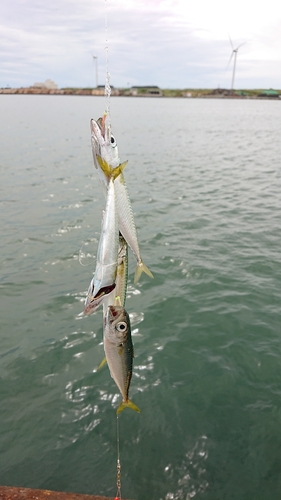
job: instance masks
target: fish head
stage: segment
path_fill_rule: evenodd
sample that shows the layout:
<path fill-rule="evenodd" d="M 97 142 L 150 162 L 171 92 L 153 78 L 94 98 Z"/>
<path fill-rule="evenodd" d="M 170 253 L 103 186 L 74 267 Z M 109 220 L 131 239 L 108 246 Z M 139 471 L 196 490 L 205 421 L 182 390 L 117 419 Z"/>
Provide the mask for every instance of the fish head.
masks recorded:
<path fill-rule="evenodd" d="M 127 338 L 130 333 L 130 323 L 129 316 L 126 310 L 121 306 L 113 305 L 109 305 L 105 319 L 105 323 L 108 327 L 108 336 L 119 341 L 120 343 L 125 342 Z"/>
<path fill-rule="evenodd" d="M 118 152 L 117 142 L 111 132 L 111 127 L 108 119 L 108 115 L 106 113 L 96 121 L 91 118 L 91 139 L 94 162 L 95 167 L 99 170 L 100 169 L 99 164 L 97 160 L 97 156 L 107 163 L 110 167 L 115 168 L 120 164 L 120 160 Z"/>

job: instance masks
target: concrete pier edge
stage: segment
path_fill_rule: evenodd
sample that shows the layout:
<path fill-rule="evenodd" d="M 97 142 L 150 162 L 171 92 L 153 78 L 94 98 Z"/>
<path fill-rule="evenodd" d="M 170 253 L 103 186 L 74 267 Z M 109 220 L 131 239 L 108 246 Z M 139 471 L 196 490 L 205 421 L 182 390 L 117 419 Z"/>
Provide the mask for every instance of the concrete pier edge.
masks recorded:
<path fill-rule="evenodd" d="M 22 487 L 0 486 L 0 500 L 114 500 L 114 497 L 109 497 L 93 495 L 53 491 L 49 490 L 34 489 Z"/>

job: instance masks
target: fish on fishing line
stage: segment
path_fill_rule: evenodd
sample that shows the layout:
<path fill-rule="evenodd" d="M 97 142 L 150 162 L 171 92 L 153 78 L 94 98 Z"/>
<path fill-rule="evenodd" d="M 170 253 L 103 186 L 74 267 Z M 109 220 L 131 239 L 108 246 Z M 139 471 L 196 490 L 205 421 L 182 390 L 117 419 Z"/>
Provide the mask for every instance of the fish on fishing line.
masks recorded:
<path fill-rule="evenodd" d="M 108 294 L 104 297 L 103 304 L 103 317 L 105 318 L 109 305 L 120 305 L 125 307 L 126 296 L 127 292 L 128 268 L 128 245 L 119 231 L 119 244 L 117 264 L 116 285 L 112 292 Z M 98 366 L 97 371 L 99 371 L 107 362 L 106 357 L 105 357 Z"/>
<path fill-rule="evenodd" d="M 85 302 L 84 313 L 87 315 L 95 311 L 109 293 L 116 287 L 116 282 L 118 258 L 119 238 L 118 222 L 114 182 L 111 177 L 108 188 L 106 206 L 103 217 L 101 233 L 98 246 L 96 267 L 95 272 L 90 284 Z"/>
<path fill-rule="evenodd" d="M 103 313 L 105 317 L 107 310 L 109 305 L 121 305 L 125 307 L 126 296 L 127 294 L 128 270 L 128 247 L 127 243 L 119 231 L 119 245 L 118 250 L 117 265 L 115 285 L 116 285 L 112 292 L 106 296 L 103 302 Z"/>
<path fill-rule="evenodd" d="M 104 189 L 105 193 L 108 188 L 109 182 L 112 177 L 115 179 L 116 204 L 117 208 L 119 229 L 125 239 L 130 247 L 137 261 L 137 266 L 134 278 L 134 283 L 137 283 L 142 273 L 144 272 L 153 279 L 153 275 L 144 263 L 141 257 L 133 212 L 130 199 L 124 177 L 123 172 L 125 164 L 120 161 L 117 144 L 115 139 L 111 132 L 111 127 L 106 122 L 107 115 L 105 113 L 104 116 L 96 121 L 91 119 L 91 137 L 94 165 L 98 172 L 99 177 Z M 117 175 L 114 173 L 117 168 Z"/>
<path fill-rule="evenodd" d="M 141 411 L 129 398 L 129 389 L 132 375 L 134 351 L 131 335 L 131 328 L 129 316 L 124 307 L 119 305 L 110 305 L 104 317 L 104 349 L 110 373 L 116 384 L 121 394 L 123 399 L 117 410 L 117 415 L 123 411 L 127 407 L 137 412 Z"/>

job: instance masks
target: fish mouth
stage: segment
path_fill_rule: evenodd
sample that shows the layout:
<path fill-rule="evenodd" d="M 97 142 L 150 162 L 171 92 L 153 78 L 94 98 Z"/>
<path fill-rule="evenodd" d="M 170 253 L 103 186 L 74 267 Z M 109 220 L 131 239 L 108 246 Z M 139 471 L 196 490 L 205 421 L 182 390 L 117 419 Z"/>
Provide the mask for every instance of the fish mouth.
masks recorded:
<path fill-rule="evenodd" d="M 116 284 L 114 282 L 113 284 L 100 288 L 100 289 L 96 295 L 91 299 L 91 301 L 96 300 L 100 298 L 105 295 L 107 295 L 113 291 L 113 290 L 116 286 Z"/>
<path fill-rule="evenodd" d="M 97 122 L 93 119 L 92 118 L 90 122 L 91 134 L 92 148 L 94 159 L 95 167 L 98 168 L 96 157 L 97 154 L 101 155 L 101 148 L 102 144 L 104 141 L 99 123 Z"/>
<path fill-rule="evenodd" d="M 97 120 L 91 119 L 90 121 L 91 127 L 92 137 L 94 136 L 96 140 L 100 142 L 101 140 L 106 141 L 106 119 L 107 115 L 105 114 L 104 113 L 103 117 L 99 117 Z"/>
<path fill-rule="evenodd" d="M 120 313 L 120 306 L 109 305 L 108 310 L 109 315 L 110 319 L 115 319 Z"/>
<path fill-rule="evenodd" d="M 108 115 L 104 114 L 103 117 L 98 118 L 98 120 L 96 122 L 99 127 L 101 134 L 104 140 L 105 140 L 105 136 L 106 126 L 105 128 L 106 116 Z"/>
<path fill-rule="evenodd" d="M 110 323 L 114 323 L 115 324 L 119 319 L 123 317 L 124 313 L 124 309 L 123 306 L 117 305 L 109 305 L 108 307 L 107 314 L 107 318 Z"/>
<path fill-rule="evenodd" d="M 99 306 L 101 304 L 104 297 L 100 297 L 100 298 L 94 301 L 88 302 L 85 304 L 84 311 L 84 315 L 89 315 L 95 311 Z"/>
<path fill-rule="evenodd" d="M 111 285 L 109 285 L 101 288 L 95 296 L 92 296 L 88 295 L 86 299 L 84 310 L 84 314 L 87 315 L 95 311 L 102 302 L 104 298 L 112 292 L 116 286 L 115 282 Z"/>

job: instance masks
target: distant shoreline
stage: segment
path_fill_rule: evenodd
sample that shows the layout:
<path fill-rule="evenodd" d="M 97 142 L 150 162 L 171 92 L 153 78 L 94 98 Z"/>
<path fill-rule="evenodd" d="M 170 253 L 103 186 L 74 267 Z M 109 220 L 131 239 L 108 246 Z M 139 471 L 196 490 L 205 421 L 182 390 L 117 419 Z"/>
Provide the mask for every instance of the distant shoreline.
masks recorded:
<path fill-rule="evenodd" d="M 270 99 L 281 100 L 281 90 L 265 89 L 239 90 L 219 89 L 159 89 L 158 86 L 156 92 L 155 88 L 143 87 L 135 87 L 131 89 L 120 89 L 112 88 L 111 93 L 112 96 L 133 97 L 155 97 L 159 98 L 163 97 L 178 98 L 208 98 L 231 99 Z M 64 88 L 60 89 L 41 87 L 21 87 L 19 88 L 0 88 L 0 94 L 28 95 L 56 95 L 89 96 L 104 96 L 104 88 Z"/>

